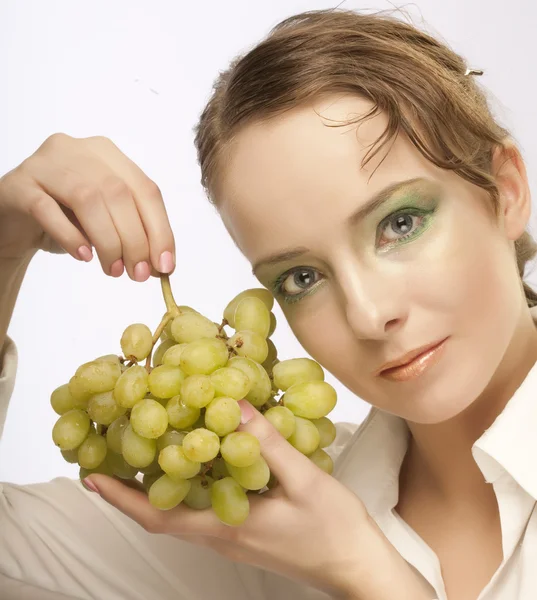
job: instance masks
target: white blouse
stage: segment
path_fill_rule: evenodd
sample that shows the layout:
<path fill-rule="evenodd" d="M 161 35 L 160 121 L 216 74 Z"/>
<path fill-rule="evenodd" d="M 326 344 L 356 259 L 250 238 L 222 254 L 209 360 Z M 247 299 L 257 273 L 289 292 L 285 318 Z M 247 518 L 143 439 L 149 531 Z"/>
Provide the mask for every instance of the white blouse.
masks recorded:
<path fill-rule="evenodd" d="M 231 562 L 212 551 L 165 535 L 150 534 L 76 481 L 59 477 L 51 482 L 21 486 L 0 482 L 0 600 L 150 600 L 319 600 L 328 598 L 325 594 L 260 569 Z M 492 485 L 498 501 L 502 530 L 503 562 L 476 600 L 534 600 L 537 596 L 537 516 L 534 511 L 537 495 L 537 362 L 495 422 L 472 446 L 473 456 L 486 481 Z M 336 460 L 334 476 L 356 493 L 391 543 L 430 585 L 431 598 L 447 600 L 439 558 L 423 540 L 393 509 L 397 505 L 399 471 L 407 448 L 409 432 L 405 421 L 373 407 L 362 425 L 338 424 L 338 436 L 329 451 Z M 0 377 L 0 435 L 15 380 L 17 357 L 15 345 L 7 339 Z M 536 306 L 530 310 L 537 325 Z"/>

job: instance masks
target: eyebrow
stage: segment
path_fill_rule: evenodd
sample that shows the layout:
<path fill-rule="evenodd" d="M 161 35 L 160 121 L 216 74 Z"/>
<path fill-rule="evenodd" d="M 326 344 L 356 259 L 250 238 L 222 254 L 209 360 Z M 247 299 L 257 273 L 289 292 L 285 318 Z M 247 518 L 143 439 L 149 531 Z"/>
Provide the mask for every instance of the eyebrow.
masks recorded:
<path fill-rule="evenodd" d="M 392 183 L 378 192 L 365 204 L 352 213 L 345 221 L 351 226 L 355 225 L 363 220 L 385 203 L 392 198 L 394 194 L 404 188 L 419 184 L 427 181 L 423 176 Z M 310 250 L 304 247 L 299 247 L 291 249 L 271 255 L 260 260 L 255 263 L 252 269 L 253 275 L 262 266 L 272 265 L 288 261 L 303 255 Z"/>

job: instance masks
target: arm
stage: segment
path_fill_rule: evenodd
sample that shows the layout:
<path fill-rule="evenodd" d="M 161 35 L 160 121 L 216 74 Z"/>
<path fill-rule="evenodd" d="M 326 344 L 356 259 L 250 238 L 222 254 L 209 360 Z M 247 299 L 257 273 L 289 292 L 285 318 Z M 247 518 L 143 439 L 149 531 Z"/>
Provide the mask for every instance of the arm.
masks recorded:
<path fill-rule="evenodd" d="M 0 258 L 0 351 L 4 348 L 5 340 L 15 304 L 26 272 L 31 260 L 35 252 L 28 252 L 27 256 L 12 258 Z"/>

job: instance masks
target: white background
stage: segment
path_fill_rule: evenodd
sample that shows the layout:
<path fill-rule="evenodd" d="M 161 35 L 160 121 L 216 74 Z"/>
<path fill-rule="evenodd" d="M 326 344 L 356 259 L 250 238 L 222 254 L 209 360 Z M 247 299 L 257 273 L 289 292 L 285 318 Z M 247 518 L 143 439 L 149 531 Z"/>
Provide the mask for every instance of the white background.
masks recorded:
<path fill-rule="evenodd" d="M 240 0 L 216 0 L 200 2 L 121 0 L 1 0 L 0 9 L 0 174 L 16 166 L 54 132 L 64 132 L 76 137 L 107 135 L 161 187 L 177 240 L 179 266 L 172 281 L 178 302 L 191 305 L 217 321 L 226 302 L 240 290 L 257 285 L 246 261 L 236 249 L 202 191 L 193 143 L 193 128 L 209 94 L 213 80 L 235 55 L 248 49 L 282 19 L 299 11 L 336 6 L 336 2 L 286 0 L 259 2 Z M 18 377 L 0 449 L 0 480 L 24 483 L 46 480 L 61 475 L 76 476 L 78 470 L 64 462 L 51 440 L 51 430 L 56 417 L 49 404 L 50 391 L 67 380 L 79 364 L 101 354 L 119 351 L 119 337 L 127 323 L 143 321 L 155 328 L 163 311 L 158 281 L 137 285 L 126 277 L 116 280 L 103 276 L 97 260 L 86 266 L 66 256 L 37 255 L 25 279 L 9 332 L 18 344 L 20 359 Z M 481 80 L 494 95 L 497 114 L 521 143 L 534 191 L 537 183 L 537 78 L 535 74 L 537 15 L 536 0 L 422 0 L 407 7 L 415 23 L 442 37 L 474 66 L 486 70 Z M 337 383 L 339 402 L 332 416 L 337 420 L 361 421 L 370 407 Z M 281 359 L 305 355 L 281 318 L 275 339 Z M 344 8 L 391 9 L 393 4 L 378 2 L 345 2 Z"/>

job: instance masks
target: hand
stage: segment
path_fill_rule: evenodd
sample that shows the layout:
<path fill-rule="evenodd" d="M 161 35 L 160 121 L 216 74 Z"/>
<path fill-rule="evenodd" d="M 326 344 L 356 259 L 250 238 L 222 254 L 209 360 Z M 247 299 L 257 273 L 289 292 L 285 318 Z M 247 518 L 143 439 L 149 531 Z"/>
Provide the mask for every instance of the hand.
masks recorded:
<path fill-rule="evenodd" d="M 108 502 L 137 522 L 149 532 L 169 534 L 212 549 L 234 561 L 253 565 L 294 579 L 338 597 L 382 600 L 423 599 L 423 588 L 406 563 L 371 520 L 363 504 L 349 489 L 327 474 L 289 444 L 257 410 L 244 400 L 240 402 L 244 420 L 251 419 L 239 427 L 260 439 L 262 454 L 280 485 L 265 494 L 250 494 L 250 514 L 242 526 L 232 527 L 222 524 L 211 510 L 197 511 L 181 505 L 169 511 L 161 511 L 151 506 L 145 493 L 104 475 L 93 474 L 84 481 Z"/>
<path fill-rule="evenodd" d="M 24 258 L 40 249 L 51 252 L 66 252 L 78 260 L 91 261 L 94 247 L 105 273 L 118 278 L 126 269 L 130 277 L 137 281 L 145 281 L 152 273 L 173 271 L 175 260 L 174 240 L 161 194 L 156 184 L 149 178 L 107 138 L 99 137 L 76 139 L 64 134 L 55 134 L 46 140 L 40 148 L 20 165 L 0 179 L 0 258 Z"/>

